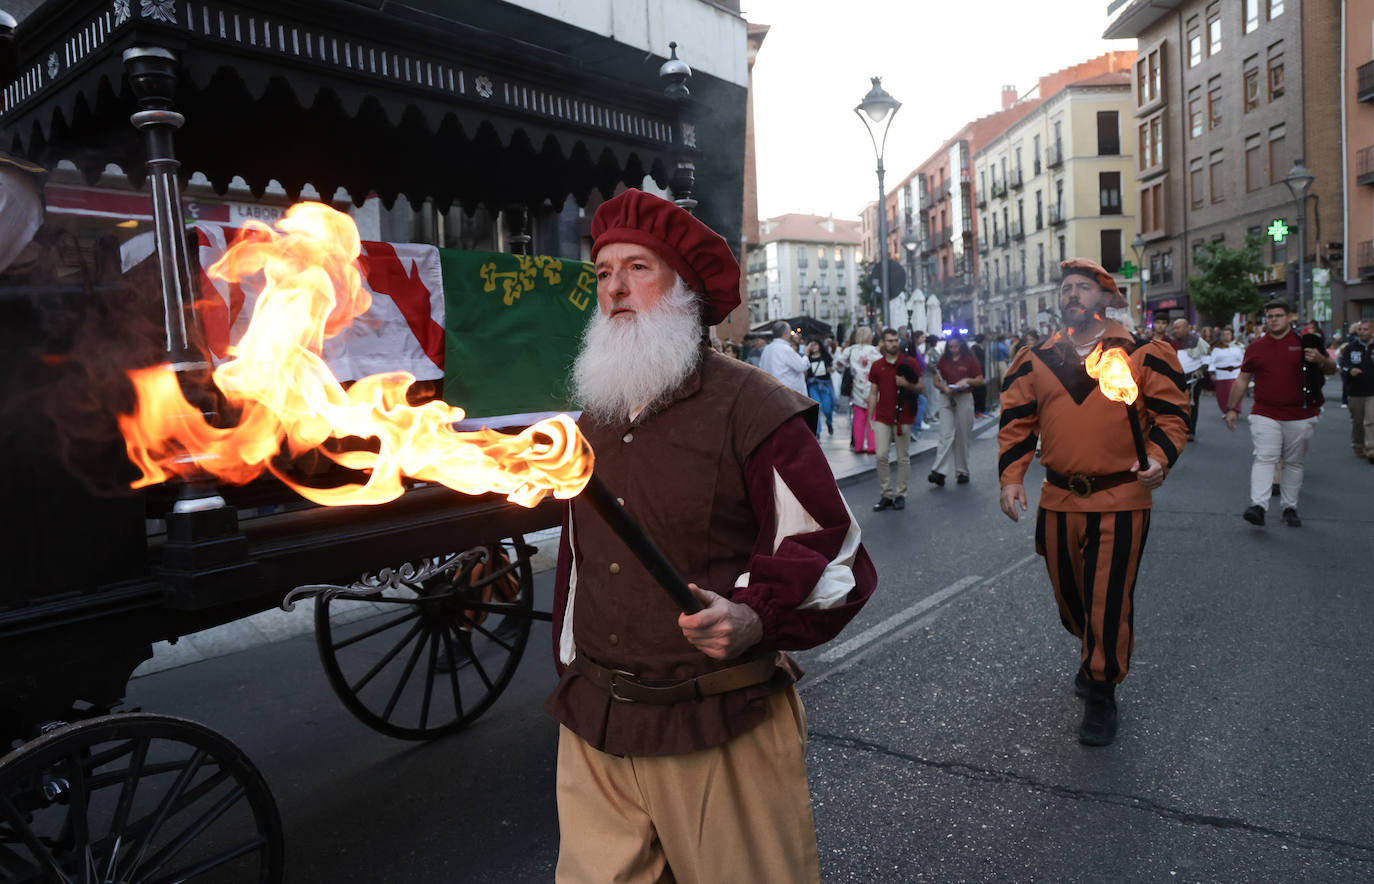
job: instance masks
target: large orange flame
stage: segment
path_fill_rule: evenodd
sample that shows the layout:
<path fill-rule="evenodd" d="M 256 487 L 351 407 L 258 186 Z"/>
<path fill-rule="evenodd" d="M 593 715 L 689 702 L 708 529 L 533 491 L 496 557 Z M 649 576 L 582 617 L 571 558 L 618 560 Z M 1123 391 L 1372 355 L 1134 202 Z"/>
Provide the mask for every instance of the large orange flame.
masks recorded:
<path fill-rule="evenodd" d="M 1099 388 L 1108 399 L 1129 404 L 1133 404 L 1138 395 L 1138 387 L 1132 375 L 1128 360 L 1120 348 L 1104 349 L 1101 343 L 1085 358 L 1085 369 L 1089 376 L 1098 380 Z"/>
<path fill-rule="evenodd" d="M 591 477 L 593 452 L 570 418 L 559 415 L 512 436 L 494 431 L 458 432 L 451 426 L 465 417 L 463 410 L 435 400 L 419 406 L 407 405 L 406 392 L 416 378 L 402 371 L 365 377 L 345 390 L 320 355 L 324 343 L 370 307 L 370 298 L 357 264 L 362 245 L 351 217 L 318 203 L 295 204 L 273 228 L 254 221 L 207 273 L 232 282 L 259 275 L 264 283 L 247 332 L 213 374 L 214 383 L 240 415 L 235 427 L 214 427 L 185 399 L 172 366 L 165 365 L 129 372 L 138 396 L 133 414 L 119 417 L 129 457 L 143 472 L 133 488 L 206 472 L 227 483 L 242 484 L 268 470 L 309 500 L 326 505 L 379 504 L 403 493 L 402 477 L 435 482 L 466 494 L 503 493 L 514 503 L 532 507 L 548 493 L 560 498 L 576 496 Z M 285 475 L 280 462 L 313 450 L 368 476 L 366 482 L 326 488 L 306 486 Z M 366 450 L 346 450 L 331 441 L 352 437 L 373 440 Z"/>

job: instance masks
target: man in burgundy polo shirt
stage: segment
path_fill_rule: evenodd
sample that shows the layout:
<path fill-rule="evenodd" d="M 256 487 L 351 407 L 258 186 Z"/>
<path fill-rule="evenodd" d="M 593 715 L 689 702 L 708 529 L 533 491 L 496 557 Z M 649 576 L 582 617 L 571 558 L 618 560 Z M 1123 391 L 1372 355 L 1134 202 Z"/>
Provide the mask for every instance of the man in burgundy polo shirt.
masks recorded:
<path fill-rule="evenodd" d="M 903 509 L 910 469 L 910 434 L 917 410 L 915 406 L 916 395 L 924 391 L 920 364 L 912 357 L 901 353 L 900 337 L 896 329 L 884 329 L 880 349 L 883 358 L 875 362 L 869 370 L 870 390 L 868 405 L 869 420 L 874 429 L 877 473 L 881 488 L 881 496 L 873 510 Z M 888 450 L 896 443 L 898 469 L 895 487 L 891 480 Z M 899 400 L 898 388 L 911 392 L 906 403 Z"/>
<path fill-rule="evenodd" d="M 1306 450 L 1320 414 L 1321 395 L 1304 394 L 1304 363 L 1316 364 L 1326 376 L 1336 372 L 1336 362 L 1318 348 L 1303 348 L 1301 338 L 1293 331 L 1291 314 L 1286 301 L 1269 301 L 1264 308 L 1266 332 L 1247 347 L 1239 374 L 1232 386 L 1224 421 L 1234 431 L 1239 417 L 1238 407 L 1252 378 L 1255 382 L 1254 403 L 1249 419 L 1254 457 L 1251 474 L 1250 505 L 1242 515 L 1249 523 L 1264 526 L 1276 464 L 1281 464 L 1280 491 L 1283 523 L 1294 528 L 1302 525 L 1296 508 L 1302 482 Z"/>

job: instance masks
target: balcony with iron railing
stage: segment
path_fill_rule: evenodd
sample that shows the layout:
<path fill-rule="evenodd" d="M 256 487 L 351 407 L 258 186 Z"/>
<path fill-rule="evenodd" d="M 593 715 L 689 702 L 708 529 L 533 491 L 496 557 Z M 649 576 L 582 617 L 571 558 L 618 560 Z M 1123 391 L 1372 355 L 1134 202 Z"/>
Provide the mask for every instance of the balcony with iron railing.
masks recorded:
<path fill-rule="evenodd" d="M 1359 276 L 1362 281 L 1374 280 L 1374 241 L 1366 240 L 1358 243 L 1356 251 L 1357 263 Z"/>
<path fill-rule="evenodd" d="M 1064 160 L 1062 143 L 1058 142 L 1048 147 L 1047 156 L 1047 164 L 1049 168 L 1056 168 L 1062 165 Z"/>
<path fill-rule="evenodd" d="M 984 191 L 980 191 L 976 194 L 975 205 L 980 210 L 985 208 L 987 204 L 987 196 Z"/>
<path fill-rule="evenodd" d="M 1357 151 L 1357 185 L 1374 185 L 1374 145 Z"/>
<path fill-rule="evenodd" d="M 1374 100 L 1374 60 L 1357 67 L 1357 101 L 1364 102 Z"/>
<path fill-rule="evenodd" d="M 947 227 L 935 235 L 934 240 L 934 244 L 936 249 L 942 248 L 949 245 L 952 240 L 951 232 Z"/>
<path fill-rule="evenodd" d="M 1018 221 L 1016 222 L 1012 222 L 1010 232 L 1011 239 L 1016 240 L 1022 240 L 1025 236 L 1022 223 Z"/>
<path fill-rule="evenodd" d="M 1008 193 L 1008 188 L 1005 181 L 998 181 L 994 179 L 991 183 L 990 188 L 992 198 L 997 199 L 1006 197 Z"/>
<path fill-rule="evenodd" d="M 1051 204 L 1048 208 L 1049 221 L 1052 226 L 1057 227 L 1065 224 L 1065 218 L 1062 206 L 1057 204 Z"/>
<path fill-rule="evenodd" d="M 927 190 L 923 189 L 919 192 L 918 203 L 918 207 L 922 210 L 929 208 L 933 201 L 931 194 Z"/>
<path fill-rule="evenodd" d="M 1010 185 L 1012 189 L 1021 189 L 1023 186 L 1023 170 L 1019 167 L 1010 171 Z"/>
<path fill-rule="evenodd" d="M 987 241 L 983 239 L 979 239 L 977 243 L 977 250 L 979 254 L 986 255 L 989 251 L 989 245 Z"/>
<path fill-rule="evenodd" d="M 1024 289 L 1025 283 L 1024 274 L 1018 271 L 1013 271 L 1008 274 L 1008 281 L 1009 285 L 1013 291 L 1019 291 Z"/>
<path fill-rule="evenodd" d="M 1051 282 L 1057 283 L 1062 281 L 1064 274 L 1064 272 L 1057 262 L 1051 266 L 1049 273 L 1049 278 Z"/>
<path fill-rule="evenodd" d="M 1006 231 L 1003 229 L 999 229 L 993 231 L 992 243 L 993 247 L 1005 247 L 1009 242 Z"/>

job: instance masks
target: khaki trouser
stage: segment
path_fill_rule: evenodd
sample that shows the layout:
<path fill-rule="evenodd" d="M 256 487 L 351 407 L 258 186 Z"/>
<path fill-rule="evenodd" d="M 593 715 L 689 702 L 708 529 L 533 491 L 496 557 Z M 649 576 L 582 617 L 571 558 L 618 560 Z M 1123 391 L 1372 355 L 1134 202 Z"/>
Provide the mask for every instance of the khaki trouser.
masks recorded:
<path fill-rule="evenodd" d="M 1346 397 L 1351 420 L 1352 446 L 1356 449 L 1362 449 L 1367 457 L 1374 457 L 1374 396 L 1350 396 Z"/>
<path fill-rule="evenodd" d="M 893 425 L 875 422 L 871 425 L 874 432 L 876 451 L 876 469 L 882 496 L 888 498 L 902 497 L 906 495 L 910 469 L 910 425 Z M 889 456 L 889 448 L 895 441 L 897 456 L 897 480 L 895 488 L 891 482 Z M 901 426 L 901 433 L 896 431 Z"/>
<path fill-rule="evenodd" d="M 1280 421 L 1251 413 L 1249 420 L 1254 456 L 1251 481 L 1251 503 L 1267 511 L 1271 495 L 1271 487 L 1278 471 L 1282 508 L 1296 508 L 1304 473 L 1305 454 L 1319 418 L 1315 417 L 1300 420 Z"/>
<path fill-rule="evenodd" d="M 557 794 L 561 841 L 555 880 L 561 884 L 674 884 L 750 884 L 819 882 L 817 846 L 804 761 L 806 724 L 803 706 L 793 687 L 768 699 L 768 713 L 760 724 L 722 745 L 684 755 L 657 757 L 619 757 L 598 752 L 566 727 L 560 727 L 557 773 Z"/>

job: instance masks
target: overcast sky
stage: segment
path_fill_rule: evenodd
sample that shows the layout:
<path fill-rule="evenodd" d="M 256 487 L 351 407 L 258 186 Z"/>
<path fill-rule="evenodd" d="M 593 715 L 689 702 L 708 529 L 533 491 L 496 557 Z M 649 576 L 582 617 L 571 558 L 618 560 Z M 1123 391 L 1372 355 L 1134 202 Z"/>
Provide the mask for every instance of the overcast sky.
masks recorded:
<path fill-rule="evenodd" d="M 1022 0 L 850 0 L 823 4 L 812 0 L 740 0 L 747 20 L 771 26 L 754 66 L 755 129 L 760 217 L 799 212 L 857 219 L 863 206 L 877 198 L 876 161 L 869 137 L 853 110 L 869 89 L 871 76 L 882 76 L 882 86 L 902 103 L 889 132 L 885 156 L 886 184 L 889 191 L 967 121 L 1000 109 L 1000 86 L 1013 83 L 1023 95 L 1040 76 L 1111 50 L 1134 50 L 1135 40 L 1104 41 L 1108 0 L 1061 0 L 1052 4 L 1027 3 Z"/>

